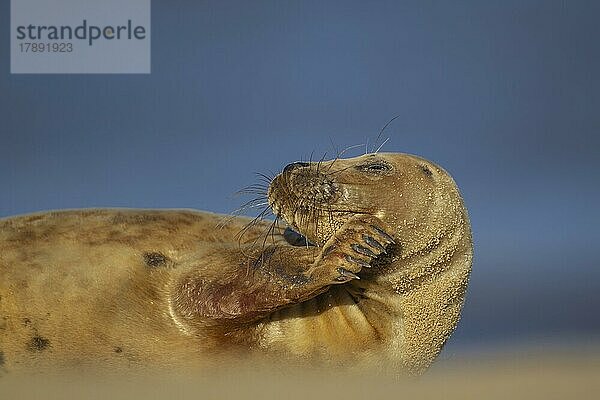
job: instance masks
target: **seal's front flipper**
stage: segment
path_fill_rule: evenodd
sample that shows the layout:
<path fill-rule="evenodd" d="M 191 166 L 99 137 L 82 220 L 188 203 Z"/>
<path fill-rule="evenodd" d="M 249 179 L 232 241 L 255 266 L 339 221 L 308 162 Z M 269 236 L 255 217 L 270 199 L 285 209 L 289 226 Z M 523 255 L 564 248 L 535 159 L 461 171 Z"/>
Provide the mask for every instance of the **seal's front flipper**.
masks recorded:
<path fill-rule="evenodd" d="M 330 279 L 332 284 L 337 284 L 360 278 L 357 274 L 364 268 L 371 268 L 371 260 L 384 253 L 387 246 L 394 243 L 393 237 L 385 226 L 382 221 L 375 217 L 365 214 L 358 214 L 345 223 L 325 244 L 320 257 L 309 272 L 309 276 L 320 276 L 324 279 Z"/>
<path fill-rule="evenodd" d="M 348 221 L 328 240 L 323 248 L 309 246 L 305 247 L 278 244 L 262 249 L 222 249 L 204 258 L 199 265 L 191 265 L 171 289 L 171 303 L 179 321 L 204 326 L 227 326 L 229 322 L 241 323 L 255 321 L 281 308 L 308 300 L 325 291 L 333 284 L 341 284 L 358 278 L 362 268 L 369 268 L 372 259 L 385 251 L 385 247 L 393 242 L 393 237 L 389 234 L 381 221 L 373 216 L 359 214 Z M 218 270 L 218 274 L 207 274 Z"/>

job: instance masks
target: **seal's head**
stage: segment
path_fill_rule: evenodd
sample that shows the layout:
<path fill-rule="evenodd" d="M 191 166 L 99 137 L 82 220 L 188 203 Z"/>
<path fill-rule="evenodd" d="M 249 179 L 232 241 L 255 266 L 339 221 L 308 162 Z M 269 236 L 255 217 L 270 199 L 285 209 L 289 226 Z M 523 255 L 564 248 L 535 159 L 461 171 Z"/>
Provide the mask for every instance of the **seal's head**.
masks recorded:
<path fill-rule="evenodd" d="M 380 153 L 319 163 L 294 163 L 289 165 L 272 181 L 268 191 L 268 200 L 274 213 L 306 238 L 290 244 L 311 242 L 321 248 L 349 219 L 358 214 L 367 214 L 380 219 L 386 225 L 386 232 L 393 233 L 395 244 L 388 246 L 385 254 L 372 260 L 371 265 L 375 267 L 360 271 L 364 279 L 352 281 L 348 286 L 350 291 L 357 289 L 377 309 L 384 303 L 386 312 L 374 312 L 378 317 L 369 319 L 370 324 L 386 334 L 387 352 L 398 357 L 404 368 L 415 373 L 423 371 L 431 364 L 458 323 L 472 265 L 472 238 L 467 213 L 457 187 L 450 175 L 434 163 L 413 155 L 392 153 Z"/>
<path fill-rule="evenodd" d="M 444 230 L 455 225 L 456 219 L 463 219 L 466 215 L 457 188 L 449 174 L 433 163 L 417 156 L 398 153 L 377 153 L 353 158 L 314 163 L 297 162 L 288 165 L 272 182 L 268 191 L 269 203 L 275 214 L 283 219 L 312 243 L 321 246 L 354 214 L 369 214 L 379 218 L 395 230 L 396 236 L 402 244 L 403 254 L 418 252 L 434 242 Z"/>

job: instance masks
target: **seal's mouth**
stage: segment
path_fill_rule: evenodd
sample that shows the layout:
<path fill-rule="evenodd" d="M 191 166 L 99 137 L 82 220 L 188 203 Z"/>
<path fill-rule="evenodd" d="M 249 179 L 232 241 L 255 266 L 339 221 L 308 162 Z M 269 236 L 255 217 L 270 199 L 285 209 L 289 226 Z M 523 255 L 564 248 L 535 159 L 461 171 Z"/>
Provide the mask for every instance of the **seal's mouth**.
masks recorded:
<path fill-rule="evenodd" d="M 302 247 L 311 246 L 317 246 L 309 240 L 303 235 L 290 227 L 286 227 L 283 233 L 284 238 L 290 245 Z"/>
<path fill-rule="evenodd" d="M 274 178 L 270 183 L 267 195 L 269 205 L 276 217 L 285 221 L 289 226 L 284 233 L 285 240 L 292 245 L 301 246 L 322 246 L 348 218 L 354 212 L 345 210 L 341 202 L 343 199 L 342 188 L 335 178 L 320 171 L 308 164 L 304 164 L 293 168 L 286 167 L 283 172 Z"/>

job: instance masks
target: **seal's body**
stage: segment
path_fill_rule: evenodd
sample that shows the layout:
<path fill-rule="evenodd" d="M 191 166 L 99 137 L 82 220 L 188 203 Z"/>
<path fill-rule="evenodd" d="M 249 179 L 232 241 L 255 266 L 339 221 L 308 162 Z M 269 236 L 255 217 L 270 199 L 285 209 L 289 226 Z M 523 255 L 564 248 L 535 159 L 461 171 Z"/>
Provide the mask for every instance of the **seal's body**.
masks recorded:
<path fill-rule="evenodd" d="M 458 322 L 471 267 L 472 249 L 469 223 L 459 192 L 449 175 L 431 162 L 406 154 L 375 154 L 318 163 L 292 163 L 269 184 L 268 201 L 277 218 L 289 224 L 285 231 L 267 222 L 252 223 L 246 218 L 232 218 L 217 228 L 224 216 L 189 210 L 133 210 L 111 209 L 47 212 L 0 220 L 0 367 L 6 371 L 22 369 L 91 366 L 127 367 L 172 367 L 202 365 L 242 354 L 300 361 L 354 365 L 394 365 L 408 372 L 421 372 L 433 361 Z"/>

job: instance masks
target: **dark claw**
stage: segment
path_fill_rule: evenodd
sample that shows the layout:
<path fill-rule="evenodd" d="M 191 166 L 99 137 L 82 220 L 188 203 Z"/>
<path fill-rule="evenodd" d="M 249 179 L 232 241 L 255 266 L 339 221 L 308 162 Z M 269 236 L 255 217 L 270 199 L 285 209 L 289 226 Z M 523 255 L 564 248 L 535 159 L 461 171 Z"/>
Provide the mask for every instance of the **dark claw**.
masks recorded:
<path fill-rule="evenodd" d="M 358 253 L 371 257 L 375 257 L 378 255 L 371 250 L 370 249 L 360 245 L 356 244 L 352 244 L 351 247 L 352 249 Z"/>
<path fill-rule="evenodd" d="M 323 248 L 322 255 L 325 256 L 329 254 L 334 250 L 335 250 L 336 246 L 334 245 L 332 245 L 328 247 L 324 249 Z"/>
<path fill-rule="evenodd" d="M 350 280 L 348 279 L 342 279 L 345 278 L 356 279 L 360 280 L 360 277 L 352 272 L 344 268 L 341 267 L 336 270 L 339 272 L 341 276 L 337 278 L 339 280 L 337 281 L 346 280 Z"/>
<path fill-rule="evenodd" d="M 369 245 L 375 248 L 384 253 L 386 253 L 385 248 L 384 246 L 375 239 L 373 237 L 363 234 L 363 240 Z"/>
<path fill-rule="evenodd" d="M 392 236 L 391 236 L 387 233 L 378 227 L 373 225 L 370 226 L 387 240 L 393 244 L 395 244 L 395 242 Z"/>
<path fill-rule="evenodd" d="M 371 268 L 371 265 L 359 259 L 353 257 L 349 255 L 348 255 L 345 257 L 348 262 L 356 263 L 357 264 L 364 268 Z"/>

